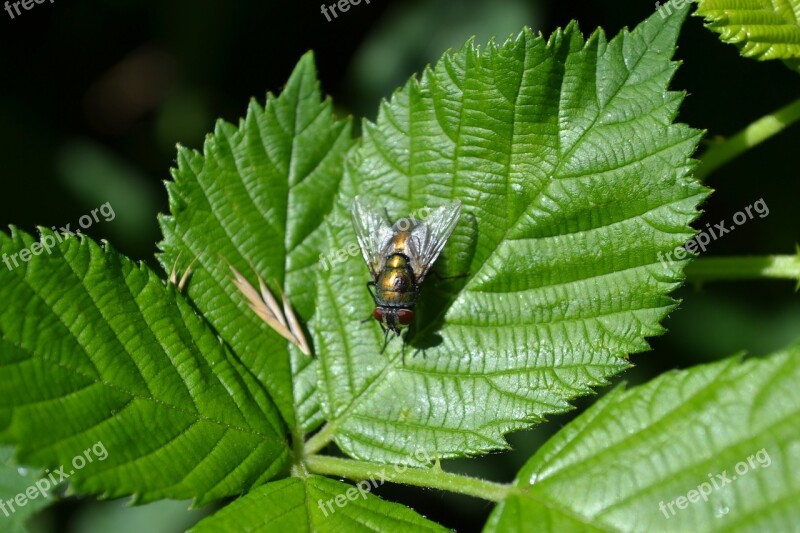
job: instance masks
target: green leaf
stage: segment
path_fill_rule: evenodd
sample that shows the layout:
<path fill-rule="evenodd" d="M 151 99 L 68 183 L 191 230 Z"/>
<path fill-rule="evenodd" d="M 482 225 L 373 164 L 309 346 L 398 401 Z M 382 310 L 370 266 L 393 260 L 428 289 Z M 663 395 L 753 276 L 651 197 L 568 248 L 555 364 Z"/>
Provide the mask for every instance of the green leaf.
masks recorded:
<path fill-rule="evenodd" d="M 255 315 L 230 280 L 231 275 L 224 257 L 257 287 L 256 276 L 250 265 L 275 289 L 282 287 L 302 322 L 313 331 L 316 310 L 314 276 L 324 234 L 319 228 L 332 208 L 343 172 L 344 155 L 353 144 L 350 120 L 336 120 L 330 100 L 321 101 L 311 53 L 301 59 L 279 97 L 268 95 L 264 109 L 253 101 L 238 128 L 219 120 L 213 134 L 207 137 L 203 154 L 180 147 L 173 182 L 168 182 L 171 216 L 160 217 L 164 237 L 160 261 L 168 273 L 177 262 L 183 269 L 196 257 L 187 291 L 188 296 L 231 349 L 266 387 L 288 425 L 311 430 L 322 422 L 316 391 L 316 364 L 271 329 Z"/>
<path fill-rule="evenodd" d="M 736 45 L 743 56 L 762 60 L 783 59 L 793 69 L 800 70 L 800 0 L 697 0 L 698 4 L 696 15 L 704 17 L 708 28 L 719 34 L 722 41 Z"/>
<path fill-rule="evenodd" d="M 42 242 L 51 245 L 14 269 L 0 268 L 0 376 L 0 441 L 16 445 L 21 463 L 56 468 L 63 466 L 74 490 L 116 497 L 133 493 L 138 501 L 196 498 L 201 504 L 225 496 L 240 493 L 271 478 L 286 465 L 288 450 L 280 416 L 258 382 L 236 360 L 174 287 L 166 287 L 155 273 L 86 238 L 64 238 L 43 229 Z M 11 238 L 0 232 L 0 253 L 11 258 L 22 250 L 38 250 L 33 237 L 12 228 Z M 107 457 L 78 468 L 72 461 L 96 444 L 107 451 Z"/>
<path fill-rule="evenodd" d="M 311 476 L 303 479 L 293 478 L 273 482 L 259 487 L 215 514 L 198 523 L 191 531 L 195 533 L 278 531 L 313 531 L 321 533 L 339 531 L 403 532 L 432 531 L 440 532 L 448 530 L 422 517 L 410 509 L 399 504 L 387 502 L 369 493 L 377 482 L 364 481 L 359 484 L 361 490 L 348 484 L 317 476 Z"/>
<path fill-rule="evenodd" d="M 346 210 L 357 193 L 398 219 L 425 207 L 436 207 L 455 198 L 462 200 L 464 215 L 436 268 L 447 275 L 470 273 L 466 278 L 448 281 L 426 280 L 404 366 L 398 339 L 381 355 L 383 336 L 377 323 L 361 324 L 374 305 L 364 286 L 369 273 L 358 253 L 321 271 L 317 304 L 321 310 L 313 330 L 320 359 L 320 390 L 328 424 L 306 447 L 314 452 L 331 438 L 349 455 L 365 460 L 419 464 L 407 451 L 420 448 L 431 456 L 449 457 L 476 454 L 507 447 L 503 434 L 537 424 L 546 414 L 569 410 L 569 400 L 585 393 L 628 366 L 627 355 L 649 349 L 644 338 L 664 332 L 659 322 L 676 303 L 666 295 L 681 283 L 684 262 L 661 262 L 658 255 L 684 243 L 694 234 L 689 225 L 707 191 L 688 176 L 700 132 L 672 122 L 684 95 L 666 90 L 677 65 L 670 60 L 683 17 L 661 18 L 657 13 L 631 33 L 626 31 L 609 42 L 601 30 L 585 40 L 575 24 L 553 34 L 547 42 L 527 29 L 501 46 L 490 45 L 480 51 L 470 43 L 443 58 L 384 103 L 376 123 L 365 123 L 363 143 L 352 157 L 330 227 L 329 253 L 352 246 L 355 238 Z"/>
<path fill-rule="evenodd" d="M 800 523 L 800 479 L 796 474 L 800 465 L 800 389 L 800 343 L 767 358 L 742 362 L 737 358 L 663 375 L 647 384 L 627 390 L 617 387 L 546 443 L 520 471 L 516 482 L 519 492 L 497 506 L 485 531 L 583 531 L 591 529 L 606 531 L 791 531 Z"/>
<path fill-rule="evenodd" d="M 42 472 L 38 470 L 21 467 L 13 460 L 13 448 L 0 446 L 0 526 L 5 533 L 23 533 L 27 531 L 25 524 L 28 519 L 51 502 L 50 492 L 45 492 L 44 497 L 36 488 L 36 482 L 40 480 Z M 24 495 L 23 505 L 21 507 L 14 498 L 23 498 L 18 495 Z M 34 498 L 30 500 L 28 492 Z"/>

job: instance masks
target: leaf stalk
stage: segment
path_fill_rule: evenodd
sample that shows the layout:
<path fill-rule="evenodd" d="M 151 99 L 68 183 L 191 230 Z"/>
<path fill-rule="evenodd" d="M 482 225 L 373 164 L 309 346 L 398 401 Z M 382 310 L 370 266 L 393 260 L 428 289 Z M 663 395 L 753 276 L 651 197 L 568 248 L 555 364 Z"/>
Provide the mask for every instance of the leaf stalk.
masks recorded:
<path fill-rule="evenodd" d="M 702 181 L 709 175 L 719 168 L 748 150 L 779 133 L 792 124 L 800 119 L 800 98 L 776 111 L 757 120 L 730 138 L 707 149 L 700 157 L 700 164 L 695 172 L 695 176 Z"/>
<path fill-rule="evenodd" d="M 311 455 L 305 458 L 305 464 L 309 471 L 317 474 L 344 477 L 355 481 L 372 480 L 379 482 L 385 480 L 390 482 L 442 490 L 470 496 L 494 502 L 500 502 L 519 489 L 512 485 L 493 482 L 477 478 L 446 472 L 440 469 L 431 468 L 427 469 L 397 465 L 373 463 L 327 456 Z"/>
<path fill-rule="evenodd" d="M 766 279 L 777 279 L 800 280 L 800 254 L 793 255 L 743 256 L 699 258 L 692 262 L 685 270 L 687 281 L 699 283 L 711 281 L 720 281 Z"/>

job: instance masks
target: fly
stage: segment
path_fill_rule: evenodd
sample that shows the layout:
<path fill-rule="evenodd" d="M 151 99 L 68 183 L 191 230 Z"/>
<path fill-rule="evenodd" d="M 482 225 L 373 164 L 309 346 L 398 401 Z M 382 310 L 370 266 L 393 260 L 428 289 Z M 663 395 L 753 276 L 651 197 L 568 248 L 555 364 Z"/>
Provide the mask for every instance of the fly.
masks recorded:
<path fill-rule="evenodd" d="M 433 210 L 421 221 L 411 217 L 399 220 L 391 225 L 386 216 L 368 206 L 357 195 L 351 207 L 352 220 L 359 245 L 372 277 L 367 287 L 375 303 L 372 317 L 380 323 L 385 339 L 384 350 L 388 343 L 390 331 L 397 336 L 416 319 L 414 311 L 421 285 L 457 224 L 460 216 L 461 204 L 458 200 Z"/>

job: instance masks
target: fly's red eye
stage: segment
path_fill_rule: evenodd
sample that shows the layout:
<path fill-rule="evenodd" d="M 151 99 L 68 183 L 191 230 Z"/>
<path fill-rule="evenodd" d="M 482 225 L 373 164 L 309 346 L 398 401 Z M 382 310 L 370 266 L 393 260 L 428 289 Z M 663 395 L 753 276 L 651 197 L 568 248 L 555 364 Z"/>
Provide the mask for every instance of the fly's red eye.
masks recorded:
<path fill-rule="evenodd" d="M 405 309 L 400 309 L 397 313 L 397 319 L 399 324 L 402 325 L 407 326 L 414 322 L 415 315 L 413 311 Z"/>
<path fill-rule="evenodd" d="M 383 311 L 380 307 L 376 307 L 373 311 L 372 315 L 374 319 L 380 322 L 384 322 L 384 316 Z"/>

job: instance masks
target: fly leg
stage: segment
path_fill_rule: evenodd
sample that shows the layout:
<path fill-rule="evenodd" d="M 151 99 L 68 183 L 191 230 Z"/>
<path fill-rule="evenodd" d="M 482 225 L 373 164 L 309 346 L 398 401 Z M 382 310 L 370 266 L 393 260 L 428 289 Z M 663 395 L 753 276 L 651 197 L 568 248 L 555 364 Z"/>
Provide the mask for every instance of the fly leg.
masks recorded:
<path fill-rule="evenodd" d="M 368 291 L 372 297 L 377 306 L 378 301 L 376 297 L 375 290 L 376 285 L 375 281 L 368 281 L 366 284 Z"/>
<path fill-rule="evenodd" d="M 385 341 L 380 353 L 382 356 L 387 347 L 390 340 L 389 333 L 390 329 L 386 327 L 384 327 L 382 323 L 381 325 L 382 329 L 383 329 Z"/>
<path fill-rule="evenodd" d="M 375 286 L 375 282 L 374 281 L 370 281 L 365 284 L 368 290 L 368 291 L 377 305 L 377 303 L 376 296 L 374 290 Z M 361 323 L 366 323 L 373 319 L 372 314 L 366 318 L 361 320 Z"/>

